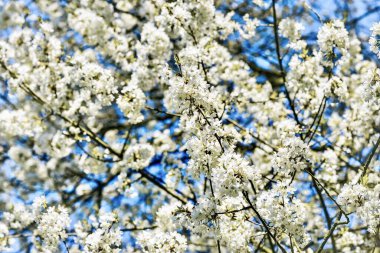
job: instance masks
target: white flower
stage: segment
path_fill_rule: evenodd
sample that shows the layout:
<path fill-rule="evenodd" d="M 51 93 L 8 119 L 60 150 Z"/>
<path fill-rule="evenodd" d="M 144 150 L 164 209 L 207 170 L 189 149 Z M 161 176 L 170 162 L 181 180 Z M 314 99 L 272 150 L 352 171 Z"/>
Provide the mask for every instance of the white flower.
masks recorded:
<path fill-rule="evenodd" d="M 124 161 L 128 167 L 138 170 L 144 169 L 144 168 L 148 166 L 155 153 L 154 148 L 149 144 L 134 144 L 129 147 L 125 153 L 123 162 Z"/>
<path fill-rule="evenodd" d="M 178 253 L 185 252 L 187 248 L 187 241 L 185 237 L 176 232 L 164 232 L 157 230 L 149 232 L 147 231 L 142 232 L 138 237 L 138 243 L 142 248 L 143 252 L 155 253 L 170 252 L 174 252 Z"/>
<path fill-rule="evenodd" d="M 345 231 L 341 237 L 337 239 L 336 244 L 337 242 L 338 247 L 342 249 L 342 252 L 347 253 L 358 252 L 358 253 L 362 251 L 360 251 L 360 247 L 364 242 L 363 238 L 360 234 L 356 234 L 348 231 Z"/>
<path fill-rule="evenodd" d="M 258 19 L 251 19 L 247 13 L 243 18 L 245 22 L 245 24 L 241 29 L 240 27 L 240 32 L 241 36 L 245 39 L 250 39 L 255 36 L 256 32 L 256 28 L 257 28 L 260 22 Z"/>
<path fill-rule="evenodd" d="M 38 217 L 36 221 L 37 225 L 37 229 L 34 232 L 34 237 L 40 237 L 42 240 L 46 248 L 54 251 L 58 246 L 59 242 L 66 239 L 68 235 L 67 234 L 66 229 L 70 224 L 70 220 L 68 210 L 61 206 L 56 207 L 48 207 L 46 211 L 42 213 L 40 217 Z"/>
<path fill-rule="evenodd" d="M 363 98 L 365 101 L 371 104 L 379 104 L 380 92 L 380 69 L 378 68 L 374 68 L 376 69 L 371 69 L 365 74 L 364 78 L 363 87 L 362 85 L 364 95 Z"/>
<path fill-rule="evenodd" d="M 128 119 L 129 122 L 133 124 L 141 122 L 144 118 L 142 114 L 141 115 L 141 111 L 144 107 L 146 98 L 142 90 L 132 83 L 130 83 L 122 89 L 121 94 L 117 99 L 116 102 L 119 107 L 124 114 Z"/>
<path fill-rule="evenodd" d="M 89 43 L 94 44 L 105 41 L 108 39 L 105 35 L 107 35 L 107 29 L 106 24 L 103 18 L 99 16 L 94 12 L 88 9 L 80 8 L 74 10 L 74 14 L 69 14 L 68 20 L 70 27 L 76 30 L 84 36 L 85 36 Z"/>
<path fill-rule="evenodd" d="M 278 151 L 272 161 L 273 166 L 275 170 L 283 174 L 288 175 L 295 171 L 302 171 L 308 168 L 310 164 L 311 160 L 311 156 L 310 151 L 308 145 L 304 141 L 297 137 L 291 137 L 285 139 L 283 145 Z"/>
<path fill-rule="evenodd" d="M 76 189 L 76 193 L 79 195 L 84 195 L 90 193 L 92 189 L 90 185 L 88 184 L 83 183 L 85 184 L 80 184 Z"/>
<path fill-rule="evenodd" d="M 107 229 L 98 229 L 92 233 L 86 236 L 85 241 L 85 252 L 88 253 L 96 252 L 103 253 L 115 253 L 120 252 L 121 240 L 121 234 L 120 230 L 116 229 L 109 230 Z"/>
<path fill-rule="evenodd" d="M 335 20 L 331 22 L 324 24 L 320 29 L 318 33 L 318 44 L 321 50 L 322 51 L 326 53 L 331 52 L 332 52 L 333 48 L 336 47 L 344 51 L 348 48 L 349 42 L 348 33 L 344 26 L 343 22 L 339 20 Z"/>
<path fill-rule="evenodd" d="M 250 180 L 254 181 L 258 179 L 255 169 L 247 160 L 243 158 L 239 155 L 233 152 L 227 151 L 218 159 L 218 165 L 212 169 L 212 178 L 215 190 L 218 196 L 236 196 L 242 192 L 249 183 L 249 179 Z"/>
<path fill-rule="evenodd" d="M 175 211 L 178 209 L 179 204 L 175 202 L 174 203 L 165 205 L 159 208 L 156 214 L 157 216 L 157 223 L 161 230 L 166 231 L 172 231 L 174 230 L 176 226 L 173 221 Z"/>
<path fill-rule="evenodd" d="M 34 215 L 39 215 L 41 211 L 42 210 L 47 208 L 47 201 L 45 196 L 39 196 L 34 199 L 33 202 L 32 206 Z"/>
<path fill-rule="evenodd" d="M 6 224 L 2 222 L 0 222 L 0 251 L 5 251 L 9 250 L 8 246 L 8 242 L 7 237 L 9 233 L 9 230 Z"/>
<path fill-rule="evenodd" d="M 378 23 L 373 24 L 372 29 L 371 27 L 372 34 L 369 40 L 370 47 L 371 51 L 372 51 L 377 54 L 377 55 L 380 59 L 380 22 Z"/>
<path fill-rule="evenodd" d="M 9 157 L 16 162 L 22 164 L 32 157 L 32 155 L 30 149 L 27 149 L 20 146 L 14 146 L 10 148 L 8 152 Z"/>
<path fill-rule="evenodd" d="M 17 229 L 21 229 L 29 225 L 33 222 L 35 218 L 31 211 L 24 205 L 20 204 L 15 204 L 10 212 L 4 212 L 3 217 L 4 215 L 4 220 L 8 223 L 10 228 Z"/>
<path fill-rule="evenodd" d="M 48 22 L 41 22 L 40 25 L 41 30 L 46 34 L 50 34 L 54 32 L 54 30 L 52 24 Z"/>
<path fill-rule="evenodd" d="M 368 188 L 367 191 L 367 196 L 362 193 L 364 196 L 363 198 L 367 197 L 367 198 L 362 206 L 358 207 L 357 212 L 359 218 L 363 220 L 368 227 L 368 231 L 373 234 L 376 234 L 378 230 L 380 223 L 380 185 L 376 185 L 374 189 L 368 191 Z"/>
<path fill-rule="evenodd" d="M 304 26 L 301 24 L 292 19 L 288 18 L 284 18 L 279 24 L 279 32 L 283 37 L 288 38 L 291 42 L 295 42 L 299 40 L 301 36 L 302 31 L 304 30 Z"/>
<path fill-rule="evenodd" d="M 258 211 L 263 218 L 270 221 L 274 228 L 289 234 L 294 237 L 297 242 L 302 246 L 306 246 L 310 239 L 305 229 L 304 224 L 306 221 L 306 209 L 303 203 L 298 199 L 293 198 L 294 189 L 289 187 L 284 184 L 277 185 L 274 189 L 262 193 L 257 199 L 256 204 L 258 208 Z"/>
<path fill-rule="evenodd" d="M 167 60 L 170 56 L 170 52 L 171 46 L 170 40 L 166 33 L 162 29 L 158 29 L 154 24 L 150 23 L 146 23 L 142 28 L 141 37 L 141 41 L 146 44 L 141 52 L 146 57 L 162 58 Z"/>
<path fill-rule="evenodd" d="M 264 5 L 264 4 L 263 0 L 253 0 L 253 3 L 259 6 L 259 7 L 263 7 Z"/>
<path fill-rule="evenodd" d="M 90 224 L 86 222 L 80 222 L 76 223 L 75 227 L 75 231 L 79 239 L 79 241 L 84 247 L 84 252 L 89 253 L 95 252 L 104 253 L 117 253 L 121 251 L 120 249 L 122 236 L 122 232 L 120 230 L 117 225 L 118 219 L 118 215 L 114 212 L 107 212 L 102 209 L 99 212 L 98 217 L 92 216 L 88 219 L 92 222 Z M 96 229 L 91 229 L 92 226 Z"/>
<path fill-rule="evenodd" d="M 63 132 L 58 131 L 54 136 L 52 140 L 51 145 L 53 152 L 52 156 L 53 155 L 58 158 L 61 158 L 66 156 L 69 155 L 72 150 L 73 145 L 75 142 L 76 141 L 70 138 L 69 138 L 62 133 Z"/>
<path fill-rule="evenodd" d="M 337 202 L 348 212 L 356 211 L 357 208 L 364 205 L 364 204 L 368 199 L 368 191 L 365 187 L 360 184 L 345 184 L 341 190 L 340 194 L 338 195 Z"/>
<path fill-rule="evenodd" d="M 325 94 L 327 96 L 336 96 L 342 99 L 343 99 L 347 98 L 349 94 L 348 93 L 347 85 L 339 78 L 335 76 L 334 76 L 326 83 Z"/>

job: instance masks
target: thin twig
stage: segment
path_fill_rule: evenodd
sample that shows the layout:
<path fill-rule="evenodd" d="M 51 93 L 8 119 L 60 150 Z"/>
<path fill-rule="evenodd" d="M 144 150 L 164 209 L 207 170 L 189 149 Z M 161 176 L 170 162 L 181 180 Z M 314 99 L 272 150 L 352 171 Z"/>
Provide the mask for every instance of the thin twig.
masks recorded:
<path fill-rule="evenodd" d="M 280 42 L 278 32 L 278 28 L 277 17 L 276 13 L 275 0 L 272 0 L 272 7 L 274 23 L 273 29 L 274 31 L 275 40 L 276 48 L 276 52 L 282 78 L 285 91 L 285 94 L 290 106 L 293 113 L 294 118 L 298 125 L 302 126 L 301 122 L 300 121 L 296 112 L 294 103 L 290 97 L 289 91 L 288 90 L 286 86 L 286 76 L 283 65 L 282 58 L 280 50 Z"/>
<path fill-rule="evenodd" d="M 277 240 L 275 236 L 271 233 L 270 229 L 263 218 L 261 216 L 258 212 L 253 205 L 250 200 L 247 192 L 243 192 L 243 194 L 248 203 L 258 217 L 261 223 L 264 225 L 265 229 L 267 232 L 273 239 L 276 243 L 283 253 L 286 253 L 286 251 L 283 247 Z"/>
<path fill-rule="evenodd" d="M 363 172 L 360 179 L 362 182 L 362 180 L 364 177 L 367 171 L 372 159 L 374 156 L 378 147 L 379 147 L 380 143 L 380 133 L 376 143 L 371 152 L 369 156 L 366 161 Z"/>

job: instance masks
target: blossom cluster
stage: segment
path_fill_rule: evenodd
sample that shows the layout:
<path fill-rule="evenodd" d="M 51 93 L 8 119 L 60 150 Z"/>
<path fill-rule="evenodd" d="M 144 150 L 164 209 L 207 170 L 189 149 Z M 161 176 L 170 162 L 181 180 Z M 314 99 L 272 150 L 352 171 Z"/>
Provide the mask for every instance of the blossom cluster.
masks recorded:
<path fill-rule="evenodd" d="M 317 1 L 292 1 L 126 0 L 85 0 L 63 1 L 38 0 L 34 1 L 0 1 L 0 183 L 0 251 L 23 252 L 219 252 L 373 252 L 377 250 L 380 225 L 380 116 L 380 67 L 380 23 L 361 24 L 376 11 L 368 4 L 368 11 L 361 15 L 356 8 L 338 4 L 333 14 L 319 13 Z"/>

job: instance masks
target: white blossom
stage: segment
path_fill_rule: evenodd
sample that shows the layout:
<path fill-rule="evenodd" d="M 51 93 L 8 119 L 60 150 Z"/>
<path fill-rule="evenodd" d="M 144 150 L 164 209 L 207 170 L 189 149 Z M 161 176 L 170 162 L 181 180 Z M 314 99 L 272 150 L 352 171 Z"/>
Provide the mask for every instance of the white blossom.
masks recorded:
<path fill-rule="evenodd" d="M 356 209 L 364 204 L 368 198 L 368 193 L 366 188 L 360 184 L 352 184 L 350 185 L 344 185 L 337 199 L 337 202 L 342 206 L 349 212 L 355 211 Z"/>
<path fill-rule="evenodd" d="M 372 33 L 370 38 L 369 41 L 371 50 L 375 53 L 376 53 L 379 58 L 380 58 L 380 47 L 379 45 L 380 41 L 379 36 L 380 38 L 380 23 L 375 23 L 372 27 L 371 29 Z"/>
<path fill-rule="evenodd" d="M 324 24 L 320 29 L 318 33 L 318 44 L 321 50 L 326 53 L 328 52 L 332 52 L 333 48 L 336 47 L 340 49 L 344 52 L 345 49 L 347 49 L 349 41 L 348 34 L 347 30 L 345 29 L 344 24 L 342 21 L 338 20 L 333 20 L 332 22 Z"/>
<path fill-rule="evenodd" d="M 273 166 L 278 172 L 289 175 L 290 173 L 302 171 L 308 168 L 311 162 L 311 156 L 309 148 L 306 143 L 297 137 L 293 137 L 285 140 L 283 145 L 276 154 L 272 161 Z"/>
<path fill-rule="evenodd" d="M 294 42 L 300 39 L 301 35 L 301 32 L 305 29 L 303 25 L 289 18 L 284 18 L 279 24 L 279 32 L 283 37 L 287 38 L 292 42 Z"/>
<path fill-rule="evenodd" d="M 185 252 L 187 247 L 187 242 L 185 237 L 181 235 L 176 232 L 166 232 L 157 231 L 153 232 L 142 232 L 138 238 L 138 242 L 141 246 L 144 252 L 150 252 L 154 253 L 163 252 Z"/>
<path fill-rule="evenodd" d="M 45 212 L 44 212 L 38 217 L 36 221 L 37 225 L 37 229 L 34 232 L 34 237 L 37 238 L 37 237 L 42 238 L 43 246 L 41 247 L 46 247 L 48 249 L 53 250 L 57 249 L 59 242 L 66 239 L 68 235 L 67 234 L 66 229 L 70 224 L 70 220 L 68 210 L 61 206 L 56 207 L 48 207 Z"/>
<path fill-rule="evenodd" d="M 150 144 L 135 144 L 131 146 L 130 146 L 125 153 L 124 157 L 124 161 L 128 167 L 134 168 L 134 169 L 138 170 L 143 169 L 149 165 L 151 160 L 155 154 L 154 149 Z"/>
<path fill-rule="evenodd" d="M 380 57 L 380 22 L 373 23 L 374 9 L 370 1 L 353 0 L 351 4 L 361 8 L 341 8 L 337 0 L 325 5 L 334 12 L 323 12 L 323 2 L 313 1 L 309 4 L 302 1 L 118 0 L 111 1 L 91 0 L 69 1 L 38 0 L 34 1 L 0 1 L 0 251 L 61 252 L 217 252 L 269 252 L 273 251 L 306 252 L 373 252 L 380 224 L 379 128 L 380 124 L 380 72 L 376 56 Z"/>

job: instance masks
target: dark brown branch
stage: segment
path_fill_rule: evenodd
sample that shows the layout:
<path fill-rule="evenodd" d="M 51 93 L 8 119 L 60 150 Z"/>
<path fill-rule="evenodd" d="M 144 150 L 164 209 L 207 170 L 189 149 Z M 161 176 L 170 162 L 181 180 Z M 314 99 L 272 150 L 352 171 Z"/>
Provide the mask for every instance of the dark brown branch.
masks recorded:
<path fill-rule="evenodd" d="M 285 94 L 290 106 L 293 113 L 294 118 L 298 125 L 302 126 L 302 124 L 300 121 L 296 112 L 294 103 L 290 97 L 290 95 L 286 86 L 286 76 L 283 65 L 282 58 L 280 50 L 280 42 L 278 32 L 278 28 L 277 17 L 276 13 L 275 0 L 272 0 L 272 7 L 274 23 L 273 29 L 274 29 L 275 42 L 276 46 L 276 52 L 279 66 L 282 78 L 285 91 Z"/>
<path fill-rule="evenodd" d="M 361 176 L 361 180 L 363 179 L 367 171 L 372 159 L 374 156 L 378 147 L 379 147 L 380 143 L 380 134 L 379 137 L 369 156 L 366 161 L 365 165 L 364 166 L 364 170 Z"/>
<path fill-rule="evenodd" d="M 261 216 L 255 208 L 251 202 L 249 198 L 249 196 L 247 192 L 243 192 L 243 194 L 249 205 L 253 210 L 265 228 L 265 229 L 269 235 L 269 236 L 273 238 L 273 239 L 276 243 L 283 253 L 286 253 L 286 251 L 283 247 L 278 241 L 275 236 L 271 233 L 270 229 L 266 223 L 266 222 Z M 270 242 L 272 241 L 269 238 Z"/>

